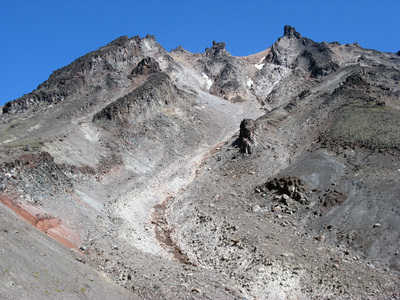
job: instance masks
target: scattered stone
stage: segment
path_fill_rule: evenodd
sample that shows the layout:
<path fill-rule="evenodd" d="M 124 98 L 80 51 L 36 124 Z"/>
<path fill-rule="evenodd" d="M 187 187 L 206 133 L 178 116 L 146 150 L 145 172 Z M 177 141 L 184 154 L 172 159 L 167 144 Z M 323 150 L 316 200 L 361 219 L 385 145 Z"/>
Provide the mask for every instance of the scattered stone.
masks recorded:
<path fill-rule="evenodd" d="M 197 289 L 198 288 L 194 288 L 190 291 L 192 292 L 196 292 L 200 294 L 202 294 L 201 290 Z"/>
<path fill-rule="evenodd" d="M 398 159 L 379 166 L 380 152 L 387 154 L 387 148 L 377 144 L 378 150 L 353 148 L 352 136 L 345 136 L 341 150 L 337 151 L 337 139 L 331 144 L 322 140 L 333 137 L 332 123 L 342 122 L 337 112 L 343 106 L 355 111 L 371 104 L 376 113 L 389 114 L 398 94 L 398 62 L 391 54 L 375 57 L 376 53 L 358 48 L 356 57 L 351 55 L 351 47 L 342 51 L 337 44 L 315 43 L 302 37 L 292 28 L 286 26 L 284 38 L 256 60 L 266 66 L 257 72 L 252 66 L 240 67 L 254 58 L 239 59 L 240 64 L 230 64 L 237 59 L 226 52 L 224 44 L 214 44 L 207 55 L 193 54 L 179 49 L 179 59 L 168 58 L 169 54 L 144 44 L 109 54 L 102 50 L 78 67 L 78 74 L 68 68 L 59 70 L 46 85 L 58 95 L 54 100 L 43 95 L 43 105 L 35 107 L 38 99 L 25 97 L 8 108 L 27 111 L 20 120 L 3 115 L 3 169 L 0 176 L 2 194 L 15 194 L 16 200 L 34 204 L 37 210 L 50 208 L 75 226 L 85 245 L 73 245 L 78 254 L 88 259 L 86 266 L 75 262 L 86 284 L 89 273 L 82 271 L 96 264 L 113 280 L 121 276 L 119 284 L 145 298 L 200 298 L 204 297 L 223 298 L 225 284 L 235 286 L 225 298 L 258 299 L 279 297 L 312 299 L 333 298 L 366 298 L 373 293 L 387 299 L 398 285 L 398 279 L 390 271 L 382 275 L 382 268 L 369 270 L 361 258 L 349 256 L 354 251 L 372 260 L 368 253 L 376 254 L 377 267 L 382 256 L 390 267 L 389 258 L 397 268 L 399 253 L 391 231 L 378 236 L 392 218 L 387 194 L 399 187 L 380 184 L 396 180 Z M 237 110 L 225 101 L 215 101 L 192 82 L 202 70 L 211 83 L 215 94 L 242 88 L 237 84 L 244 76 L 255 83 L 249 84 L 247 108 L 257 98 L 267 114 L 256 120 L 242 120 L 238 145 L 245 156 L 235 152 L 234 160 L 230 160 L 234 147 L 229 139 L 224 145 L 220 139 L 233 129 L 227 127 L 242 111 L 244 106 Z M 63 164 L 27 156 L 13 164 L 15 144 L 33 143 L 41 130 L 29 131 L 36 119 L 30 117 L 31 106 L 39 117 L 40 112 L 48 110 L 44 119 L 50 122 L 44 132 L 57 134 L 42 137 L 48 150 Z M 169 209 L 150 221 L 147 209 L 153 198 L 172 196 Z M 366 227 L 359 226 L 361 217 L 382 207 L 388 207 L 385 225 L 373 221 Z M 310 71 L 316 78 L 334 71 L 330 59 L 324 67 L 324 57 L 333 57 L 330 49 L 334 50 L 336 62 L 348 66 L 326 81 L 310 79 Z M 77 79 L 82 93 L 71 92 L 68 102 L 50 110 L 45 102 L 56 105 L 72 81 Z M 63 113 L 64 106 L 72 113 L 67 123 L 51 124 L 51 113 Z M 4 270 L 4 287 L 21 280 Z M 387 88 L 374 95 L 378 76 L 386 81 Z M 179 65 L 184 59 L 186 64 L 197 63 L 192 77 L 191 67 L 181 74 Z M 378 96 L 389 105 L 383 110 L 368 99 Z M 324 243 L 327 237 L 345 245 L 351 250 Z M 70 200 L 77 209 L 75 215 L 63 208 Z M 28 234 L 20 229 L 18 235 L 3 234 L 4 238 L 22 238 Z M 64 129 L 72 135 L 59 140 L 58 129 Z M 206 147 L 218 143 L 222 149 L 218 154 Z M 248 190 L 263 179 L 265 183 L 254 188 L 257 195 L 248 194 Z M 87 95 L 94 98 L 93 107 L 81 108 L 88 101 Z M 1 250 L 18 249 L 9 243 L 2 243 Z M 160 65 L 173 76 L 171 80 L 161 74 Z M 361 65 L 355 65 L 357 57 L 368 52 Z M 262 97 L 270 83 L 274 86 L 266 99 Z M 87 118 L 102 109 L 102 113 L 91 122 Z M 339 207 L 347 200 L 347 192 L 353 205 Z M 220 118 L 217 123 L 212 116 L 207 119 L 208 110 Z M 14 142 L 5 142 L 21 129 Z M 375 120 L 368 115 L 366 124 L 372 126 Z M 347 74 L 361 73 L 350 78 L 343 83 Z M 86 161 L 94 167 L 78 167 Z M 258 123 L 266 131 L 257 133 Z M 24 145 L 26 154 L 35 151 Z M 352 85 L 356 88 L 349 92 L 342 92 Z M 374 83 L 366 90 L 362 88 L 369 82 Z M 270 179 L 271 174 L 280 174 L 278 178 Z M 246 114 L 255 117 L 251 108 Z M 7 227 L 11 233 L 18 227 Z M 205 154 L 194 159 L 190 155 Z M 319 164 L 325 156 L 327 164 Z M 300 178 L 281 174 L 297 174 Z M 353 214 L 355 208 L 364 213 Z M 300 262 L 305 266 L 301 269 L 296 267 Z M 40 88 L 31 97 L 43 92 Z M 345 86 L 338 90 L 340 80 Z M 276 213 L 266 213 L 267 207 Z M 312 194 L 305 182 L 314 189 Z M 368 65 L 371 59 L 377 66 Z M 344 52 L 346 61 L 340 61 Z M 255 149 L 257 141 L 262 147 Z M 180 91 L 173 86 L 178 83 Z"/>
<path fill-rule="evenodd" d="M 296 201 L 302 204 L 310 204 L 305 194 L 305 184 L 300 178 L 294 177 L 289 176 L 287 177 L 275 178 L 269 181 L 262 185 L 256 187 L 257 190 L 264 193 L 268 191 L 274 193 L 275 193 L 275 199 L 284 203 L 285 205 L 290 206 Z"/>
<path fill-rule="evenodd" d="M 76 260 L 84 264 L 86 263 L 86 260 L 84 258 L 78 257 L 74 259 L 76 259 Z"/>
<path fill-rule="evenodd" d="M 281 201 L 279 201 L 283 203 L 287 206 L 291 206 L 293 203 L 293 199 L 287 195 L 285 194 L 284 193 L 281 197 Z"/>
<path fill-rule="evenodd" d="M 328 208 L 331 207 L 340 205 L 346 201 L 347 197 L 346 195 L 336 190 L 333 190 L 327 189 L 324 194 L 323 197 L 323 206 Z"/>

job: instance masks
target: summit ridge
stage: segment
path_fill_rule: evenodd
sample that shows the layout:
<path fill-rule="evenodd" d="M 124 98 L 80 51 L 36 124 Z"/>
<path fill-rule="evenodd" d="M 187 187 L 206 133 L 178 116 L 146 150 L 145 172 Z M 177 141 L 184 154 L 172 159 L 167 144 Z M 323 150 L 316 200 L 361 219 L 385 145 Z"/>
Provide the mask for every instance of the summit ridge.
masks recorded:
<path fill-rule="evenodd" d="M 400 56 L 366 49 L 357 44 L 320 43 L 303 36 L 287 24 L 282 36 L 266 50 L 244 57 L 236 57 L 227 51 L 224 42 L 214 42 L 201 53 L 191 53 L 180 46 L 168 52 L 151 36 L 121 37 L 54 72 L 32 92 L 5 104 L 0 115 L 0 225 L 2 254 L 0 258 L 0 297 L 7 299 L 51 298 L 107 299 L 332 299 L 397 299 L 399 294 L 400 249 L 400 186 Z"/>

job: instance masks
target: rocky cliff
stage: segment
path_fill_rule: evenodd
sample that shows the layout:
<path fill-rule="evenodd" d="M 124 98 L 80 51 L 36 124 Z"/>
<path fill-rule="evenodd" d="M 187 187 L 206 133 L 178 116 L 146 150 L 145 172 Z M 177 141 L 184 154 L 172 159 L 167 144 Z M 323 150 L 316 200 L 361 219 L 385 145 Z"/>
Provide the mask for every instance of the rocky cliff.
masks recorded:
<path fill-rule="evenodd" d="M 152 37 L 122 37 L 56 71 L 34 91 L 4 105 L 0 126 L 0 228 L 2 243 L 0 296 L 7 299 L 51 297 L 78 298 L 129 298 L 298 299 L 344 298 L 395 299 L 399 294 L 399 243 L 400 119 L 400 56 L 364 49 L 357 44 L 317 43 L 303 36 L 292 27 L 285 26 L 283 34 L 269 49 L 244 57 L 235 57 L 227 51 L 223 42 L 215 42 L 202 53 L 191 53 L 179 47 L 169 53 Z"/>

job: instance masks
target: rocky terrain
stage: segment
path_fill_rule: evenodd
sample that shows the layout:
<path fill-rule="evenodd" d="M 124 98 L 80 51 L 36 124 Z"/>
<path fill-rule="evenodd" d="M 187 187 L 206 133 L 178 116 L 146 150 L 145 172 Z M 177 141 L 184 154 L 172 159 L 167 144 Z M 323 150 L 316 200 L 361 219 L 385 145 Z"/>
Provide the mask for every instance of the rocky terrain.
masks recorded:
<path fill-rule="evenodd" d="M 56 71 L 34 91 L 2 106 L 0 130 L 0 295 L 2 299 L 293 299 L 400 299 L 400 158 L 400 55 L 361 48 L 359 44 L 317 43 L 304 37 L 292 27 L 285 26 L 283 36 L 267 50 L 245 57 L 236 57 L 227 52 L 223 42 L 215 42 L 202 53 L 191 53 L 180 47 L 167 53 L 154 37 L 122 37 Z"/>

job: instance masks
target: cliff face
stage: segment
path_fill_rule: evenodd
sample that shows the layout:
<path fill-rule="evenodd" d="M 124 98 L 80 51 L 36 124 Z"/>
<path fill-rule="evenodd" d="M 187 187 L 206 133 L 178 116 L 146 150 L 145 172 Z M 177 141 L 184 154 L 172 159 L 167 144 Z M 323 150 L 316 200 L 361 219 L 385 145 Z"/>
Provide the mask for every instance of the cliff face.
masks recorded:
<path fill-rule="evenodd" d="M 337 63 L 333 61 L 333 52 L 327 43 L 317 43 L 307 38 L 302 37 L 293 27 L 285 26 L 284 31 L 284 36 L 282 37 L 271 47 L 271 51 L 266 58 L 266 61 L 269 62 L 294 69 L 299 67 L 309 71 L 312 77 L 317 77 L 327 75 L 337 70 L 339 67 Z"/>
<path fill-rule="evenodd" d="M 169 76 L 165 73 L 160 72 L 150 76 L 150 77 L 141 85 L 133 91 L 111 103 L 99 112 L 94 115 L 94 121 L 108 119 L 106 120 L 115 121 L 121 124 L 129 122 L 133 123 L 141 121 L 151 116 L 164 107 L 173 106 L 179 97 L 177 88 L 173 84 Z"/>
<path fill-rule="evenodd" d="M 101 286 L 109 298 L 147 297 L 154 298 L 280 298 L 357 297 L 377 299 L 395 297 L 399 291 L 399 233 L 400 127 L 400 59 L 399 55 L 364 49 L 356 44 L 318 43 L 304 37 L 292 27 L 285 26 L 283 36 L 270 48 L 247 57 L 235 57 L 228 53 L 223 42 L 215 42 L 202 53 L 191 53 L 180 47 L 168 53 L 152 37 L 122 37 L 56 71 L 34 91 L 4 105 L 0 126 L 0 196 L 1 230 L 8 243 L 19 247 L 4 247 L 0 262 L 8 279 L 0 283 L 0 295 L 12 298 L 41 297 L 45 295 L 72 297 L 97 297 Z M 42 253 L 50 253 L 57 248 L 59 269 L 44 270 Z M 11 261 L 24 261 L 24 271 L 17 265 Z M 68 266 L 74 261 L 78 276 Z M 98 276 L 99 269 L 107 275 L 108 279 Z M 29 233 L 31 238 L 21 237 L 21 231 Z"/>
<path fill-rule="evenodd" d="M 156 56 L 166 54 L 165 50 L 158 44 L 153 36 L 147 36 L 144 38 L 135 37 L 131 38 L 124 36 L 117 39 L 105 46 L 97 50 L 80 57 L 69 65 L 53 72 L 50 76 L 48 80 L 39 85 L 36 90 L 29 94 L 6 104 L 3 108 L 3 113 L 14 113 L 43 103 L 50 104 L 66 101 L 74 95 L 90 92 L 94 89 L 108 89 L 115 88 L 126 82 L 128 74 L 137 63 L 147 55 L 152 55 Z"/>

